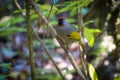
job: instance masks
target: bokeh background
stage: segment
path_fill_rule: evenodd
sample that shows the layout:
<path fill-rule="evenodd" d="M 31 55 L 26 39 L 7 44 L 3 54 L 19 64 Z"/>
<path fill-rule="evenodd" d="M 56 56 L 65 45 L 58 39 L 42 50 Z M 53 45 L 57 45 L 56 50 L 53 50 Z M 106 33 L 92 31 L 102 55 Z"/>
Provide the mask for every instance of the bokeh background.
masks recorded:
<path fill-rule="evenodd" d="M 118 0 L 84 0 L 89 2 L 81 3 L 85 5 L 82 9 L 82 15 L 85 26 L 84 34 L 87 41 L 86 43 L 87 45 L 87 61 L 93 65 L 96 70 L 99 80 L 120 80 L 120 1 Z M 29 52 L 28 47 L 26 41 L 26 25 L 25 18 L 22 16 L 22 12 L 24 15 L 25 11 L 25 0 L 0 0 L 0 80 L 31 80 L 30 73 L 30 63 L 28 58 L 29 56 Z M 65 73 L 68 80 L 79 80 L 77 76 L 76 72 L 74 72 L 73 68 L 68 59 L 67 59 L 63 50 L 59 45 L 55 39 L 50 35 L 49 31 L 46 26 L 42 21 L 42 20 L 38 18 L 37 13 L 36 15 L 32 9 L 31 10 L 31 15 L 32 25 L 38 34 L 45 44 L 46 48 L 49 50 L 52 57 L 58 66 L 61 70 L 61 71 Z M 52 3 L 52 0 L 35 0 L 36 4 L 38 4 L 39 7 L 42 14 L 43 15 L 47 18 L 49 17 L 49 20 L 52 25 L 55 26 L 57 25 L 57 18 L 62 15 L 62 16 L 66 17 L 66 20 L 77 28 L 78 28 L 77 24 L 78 24 L 77 14 L 75 2 L 74 0 L 54 0 L 54 6 L 51 12 L 50 16 L 48 16 L 49 14 Z M 59 80 L 61 79 L 53 64 L 49 58 L 46 54 L 42 46 L 33 34 L 33 37 L 32 42 L 33 40 L 34 59 L 36 68 L 36 76 L 37 80 Z M 78 43 L 73 43 L 70 48 L 70 50 L 78 65 L 80 65 L 81 61 L 79 57 L 79 48 L 77 44 Z M 17 1 L 22 11 L 18 10 L 17 6 L 16 6 L 14 1 Z M 77 7 L 81 7 L 81 4 L 80 6 Z"/>

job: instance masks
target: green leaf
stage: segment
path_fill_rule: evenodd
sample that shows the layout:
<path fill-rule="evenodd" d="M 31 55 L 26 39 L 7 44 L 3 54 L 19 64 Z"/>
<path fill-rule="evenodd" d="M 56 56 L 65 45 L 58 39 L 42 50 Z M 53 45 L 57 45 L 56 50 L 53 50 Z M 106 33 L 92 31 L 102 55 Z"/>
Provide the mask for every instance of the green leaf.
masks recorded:
<path fill-rule="evenodd" d="M 52 5 L 46 4 L 42 5 L 39 5 L 39 6 L 41 10 L 42 14 L 47 16 L 49 13 L 51 6 Z M 58 12 L 58 10 L 54 5 L 52 8 L 51 15 L 54 15 L 57 10 Z"/>
<path fill-rule="evenodd" d="M 20 23 L 26 20 L 24 18 L 20 16 L 16 16 L 14 17 L 12 16 L 10 21 L 11 21 L 12 24 L 15 24 Z"/>
<path fill-rule="evenodd" d="M 20 16 L 7 16 L 3 18 L 0 22 L 0 28 L 4 28 L 6 26 L 10 23 L 10 25 L 14 25 L 22 22 L 26 20 L 22 17 Z"/>
<path fill-rule="evenodd" d="M 5 30 L 0 32 L 0 36 L 8 36 L 17 32 L 25 32 L 26 30 L 27 29 L 16 27 L 9 27 L 9 28 Z"/>
<path fill-rule="evenodd" d="M 68 11 L 71 11 L 70 15 L 72 15 L 77 11 L 75 10 L 89 5 L 87 4 L 90 4 L 90 1 L 84 0 L 77 0 L 73 2 L 73 1 L 67 3 L 63 3 L 65 4 L 64 7 L 65 8 L 63 8 L 57 12 L 57 14 L 70 10 Z M 61 6 L 63 7 L 63 5 Z"/>
<path fill-rule="evenodd" d="M 88 44 L 92 47 L 94 43 L 94 33 L 97 33 L 102 32 L 98 29 L 90 29 L 85 27 L 84 30 L 85 28 L 84 34 L 87 40 L 88 40 Z"/>
<path fill-rule="evenodd" d="M 90 29 L 86 28 L 85 29 L 84 34 L 87 40 L 88 40 L 88 44 L 92 47 L 94 43 L 94 38 L 93 33 L 91 33 Z"/>
<path fill-rule="evenodd" d="M 25 21 L 23 17 L 19 16 L 13 16 L 15 17 L 11 16 L 9 16 L 4 18 L 3 18 L 1 22 L 0 20 L 0 36 L 8 36 L 17 32 L 25 32 L 26 30 L 26 29 L 20 26 L 19 27 L 15 25 L 22 23 L 24 24 L 23 21 Z"/>
<path fill-rule="evenodd" d="M 14 15 L 16 13 L 24 12 L 22 13 L 26 12 L 26 9 L 21 9 L 23 10 L 17 10 L 13 11 Z"/>
<path fill-rule="evenodd" d="M 75 1 L 73 2 L 68 3 L 68 6 L 65 7 L 58 11 L 57 14 L 67 11 L 71 9 L 73 9 L 77 7 L 73 7 L 77 5 L 78 1 Z"/>
<path fill-rule="evenodd" d="M 68 8 L 64 8 L 60 10 L 57 12 L 57 14 L 70 10 Z"/>
<path fill-rule="evenodd" d="M 96 72 L 94 67 L 89 63 L 88 64 L 88 72 L 91 79 L 92 80 L 98 80 L 98 76 Z"/>
<path fill-rule="evenodd" d="M 89 24 L 94 22 L 95 21 L 91 20 L 86 22 L 83 24 L 85 26 Z"/>

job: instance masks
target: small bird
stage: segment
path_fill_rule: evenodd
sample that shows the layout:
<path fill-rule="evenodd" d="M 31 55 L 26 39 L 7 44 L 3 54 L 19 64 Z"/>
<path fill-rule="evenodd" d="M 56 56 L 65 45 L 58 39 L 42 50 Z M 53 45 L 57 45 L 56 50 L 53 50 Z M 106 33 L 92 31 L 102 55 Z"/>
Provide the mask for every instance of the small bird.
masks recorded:
<path fill-rule="evenodd" d="M 58 24 L 55 28 L 56 31 L 59 38 L 67 45 L 68 45 L 76 41 L 80 41 L 80 35 L 76 28 L 66 21 L 64 17 L 59 17 L 58 22 Z"/>

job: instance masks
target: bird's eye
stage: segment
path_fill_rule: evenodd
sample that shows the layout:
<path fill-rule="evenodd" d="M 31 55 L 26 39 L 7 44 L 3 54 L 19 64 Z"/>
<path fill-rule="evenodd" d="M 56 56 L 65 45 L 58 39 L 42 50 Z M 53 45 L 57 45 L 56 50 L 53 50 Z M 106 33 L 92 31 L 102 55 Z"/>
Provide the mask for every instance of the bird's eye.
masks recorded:
<path fill-rule="evenodd" d="M 66 36 L 69 38 L 71 38 L 71 35 L 69 34 Z"/>

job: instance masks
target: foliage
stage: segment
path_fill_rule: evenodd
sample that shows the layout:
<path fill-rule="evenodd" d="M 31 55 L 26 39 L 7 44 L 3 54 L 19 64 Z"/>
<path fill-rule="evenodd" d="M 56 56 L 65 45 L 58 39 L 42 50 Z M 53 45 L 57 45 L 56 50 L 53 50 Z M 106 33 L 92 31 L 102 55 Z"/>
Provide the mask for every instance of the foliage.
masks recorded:
<path fill-rule="evenodd" d="M 92 47 L 94 44 L 94 39 L 95 41 L 94 37 L 95 39 L 94 34 L 96 33 L 100 33 L 100 30 L 98 29 L 90 29 L 85 27 L 85 33 L 84 33 L 87 40 L 88 40 L 88 44 Z"/>
<path fill-rule="evenodd" d="M 92 80 L 98 80 L 98 76 L 96 72 L 94 67 L 89 63 L 88 64 L 88 72 L 91 79 Z"/>
<path fill-rule="evenodd" d="M 25 20 L 20 16 L 14 16 L 16 17 L 12 16 L 11 17 L 7 16 L 9 17 L 3 17 L 6 19 L 3 19 L 0 23 L 0 36 L 8 36 L 13 34 L 17 32 L 24 32 L 27 31 L 23 28 L 23 24 L 21 27 L 20 23 L 21 23 Z M 18 25 L 18 23 L 19 23 L 19 24 Z"/>
<path fill-rule="evenodd" d="M 44 5 L 39 5 L 40 8 L 43 15 L 48 16 L 49 14 L 49 13 L 51 6 L 48 4 L 42 4 Z M 51 16 L 54 15 L 55 12 L 59 10 L 57 8 L 53 6 L 51 13 Z"/>
<path fill-rule="evenodd" d="M 111 35 L 113 35 L 114 40 L 116 40 L 116 35 L 115 35 L 117 31 L 119 32 L 115 25 L 116 22 L 115 21 L 117 17 L 113 17 L 118 15 L 114 14 L 115 12 L 117 7 L 119 3 L 117 1 L 119 0 L 114 1 L 110 3 L 108 1 L 100 0 L 94 0 L 94 2 L 93 7 L 91 3 L 93 0 L 75 0 L 73 1 L 69 0 L 65 0 L 62 2 L 63 0 L 53 0 L 55 4 L 54 4 L 51 12 L 50 14 L 51 4 L 52 3 L 48 4 L 48 2 L 43 4 L 39 3 L 39 0 L 35 0 L 40 9 L 41 13 L 48 19 L 53 26 L 55 26 L 57 25 L 57 21 L 56 16 L 63 13 L 70 14 L 69 16 L 68 14 L 67 20 L 68 22 L 73 24 L 77 29 L 79 27 L 75 24 L 77 24 L 76 15 L 78 9 L 81 9 L 83 13 L 82 12 L 84 18 L 86 18 L 86 14 L 85 16 L 86 12 L 89 19 L 87 23 L 84 19 L 84 33 L 85 37 L 88 41 L 88 43 L 90 47 L 90 52 L 88 52 L 88 59 L 90 55 L 95 55 L 96 59 L 94 58 L 91 59 L 91 56 L 90 59 L 92 60 L 96 63 L 100 65 L 100 60 L 103 61 L 105 61 L 103 59 L 108 57 L 109 59 L 108 52 L 104 52 L 107 50 L 102 46 L 101 47 L 102 38 L 101 40 L 101 35 L 96 38 L 96 34 L 101 33 L 102 31 L 115 33 Z M 12 4 L 12 2 L 8 0 L 1 0 L 0 6 L 2 9 L 0 9 L 0 11 L 10 11 L 11 12 L 6 12 L 8 16 L 3 17 L 3 14 L 1 14 L 0 25 L 0 37 L 5 37 L 12 36 L 16 33 L 22 32 L 26 32 L 25 21 L 24 17 L 19 15 L 21 14 L 21 11 L 24 13 L 25 13 L 26 9 L 25 11 L 23 4 L 19 3 L 22 8 L 22 10 L 15 10 L 13 12 L 14 15 L 9 15 L 14 8 L 15 9 L 11 4 Z M 45 80 L 49 79 L 53 80 L 52 79 L 60 80 L 60 76 L 53 71 L 48 69 L 44 69 L 44 66 L 40 67 L 40 68 L 36 70 L 37 75 L 36 75 L 38 80 L 41 79 L 45 79 Z M 46 48 L 52 52 L 51 54 L 52 57 L 56 56 L 53 52 L 57 49 L 56 45 L 54 43 L 52 38 L 51 37 L 47 38 L 45 37 L 44 39 L 42 38 L 46 46 Z M 90 63 L 88 64 L 89 74 L 91 80 L 98 80 L 98 77 L 95 69 Z M 9 46 L 12 48 L 8 49 L 3 46 L 0 46 L 1 47 L 0 52 L 5 53 L 7 56 L 14 54 L 14 50 L 13 47 Z M 31 8 L 31 15 L 30 15 L 32 22 L 33 28 L 37 29 L 36 28 L 36 23 L 38 16 Z M 38 55 L 39 51 L 38 48 L 41 49 L 41 46 L 39 42 L 33 37 L 33 46 L 35 49 L 35 53 Z M 115 53 L 115 55 L 115 56 L 112 56 L 113 59 L 117 59 L 116 58 L 120 57 L 116 55 L 118 52 L 119 54 L 119 46 L 116 46 L 116 48 L 113 52 L 109 52 L 109 54 Z M 49 58 L 43 51 L 42 55 L 42 59 L 40 54 L 38 57 L 44 61 L 49 59 Z M 11 68 L 11 64 L 2 63 L 1 65 L 0 63 L 0 67 L 4 67 L 8 69 L 9 71 L 12 67 Z M 10 75 L 0 75 L 0 80 L 5 80 L 6 77 Z M 40 23 L 41 23 L 40 28 L 42 28 L 46 29 L 46 27 L 42 21 L 37 22 Z M 64 73 L 66 74 L 71 74 L 76 71 L 74 70 L 70 70 L 66 72 Z M 120 72 L 117 77 L 114 78 L 114 80 L 119 80 L 120 78 Z M 20 47 L 21 49 L 26 48 L 26 46 L 22 44 L 20 43 L 21 44 Z M 26 53 L 27 51 L 26 52 L 17 50 L 15 53 Z M 89 23 L 91 23 L 94 21 L 90 21 L 94 19 L 95 20 L 93 26 L 89 25 Z M 102 58 L 97 56 L 99 55 L 97 54 L 101 54 L 103 53 L 106 55 L 102 55 Z M 9 5 L 3 5 L 2 2 L 4 1 Z M 115 44 L 119 45 L 119 41 L 114 41 Z M 24 3 L 24 1 L 20 1 L 18 0 L 18 2 L 20 2 Z M 11 45 L 11 44 L 5 43 L 5 45 L 8 44 L 8 46 Z M 98 4 L 95 3 L 99 3 L 100 4 L 100 8 Z M 13 45 L 16 47 L 16 44 L 12 44 Z M 103 2 L 105 5 L 105 6 L 102 4 Z M 4 10 L 3 9 L 4 7 L 6 9 Z M 108 17 L 109 17 L 109 19 L 105 18 Z M 109 31 L 105 30 L 108 29 L 109 29 Z M 111 61 L 113 61 L 112 60 L 110 56 Z M 105 71 L 109 71 L 109 68 L 108 70 Z M 42 34 L 43 36 L 45 35 L 43 34 Z M 2 42 L 2 41 L 0 42 L 1 44 Z M 62 53 L 62 52 L 63 51 L 59 52 Z M 61 54 L 60 54 L 60 55 L 64 56 Z M 15 55 L 11 56 L 13 57 Z M 114 63 L 113 62 L 109 62 L 112 63 Z M 114 70 L 110 71 L 113 72 L 113 71 Z M 109 9 L 112 8 L 111 10 Z M 98 29 L 95 28 L 97 27 Z M 41 38 L 41 33 L 40 36 Z M 107 80 L 109 79 L 104 79 Z M 107 26 L 106 24 L 107 22 Z M 113 29 L 114 27 L 114 31 Z"/>
<path fill-rule="evenodd" d="M 75 15 L 76 14 L 76 10 L 81 8 L 84 7 L 85 7 L 89 5 L 91 1 L 83 0 L 77 0 L 73 2 L 73 1 L 66 2 L 63 4 L 68 5 L 58 11 L 57 14 L 62 13 L 67 11 L 71 11 L 70 15 Z M 60 6 L 65 6 L 63 5 L 57 5 Z"/>

